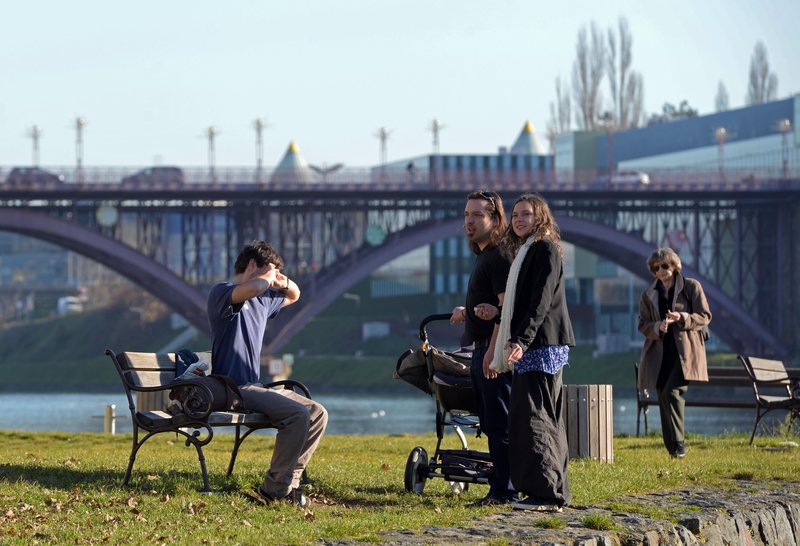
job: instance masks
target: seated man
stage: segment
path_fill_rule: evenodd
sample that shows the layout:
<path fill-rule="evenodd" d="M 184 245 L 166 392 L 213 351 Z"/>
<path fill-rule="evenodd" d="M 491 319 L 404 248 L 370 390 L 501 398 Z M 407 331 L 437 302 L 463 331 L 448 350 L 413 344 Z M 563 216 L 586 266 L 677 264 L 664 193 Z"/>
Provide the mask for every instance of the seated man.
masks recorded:
<path fill-rule="evenodd" d="M 288 389 L 271 390 L 260 384 L 260 354 L 268 320 L 276 316 L 281 308 L 296 302 L 300 296 L 299 287 L 281 272 L 283 260 L 269 244 L 263 241 L 253 241 L 242 250 L 235 263 L 235 274 L 231 282 L 222 282 L 212 287 L 208 297 L 207 308 L 212 334 L 212 364 L 214 373 L 226 375 L 232 378 L 239 387 L 246 409 L 262 413 L 268 416 L 278 430 L 270 467 L 257 493 L 267 501 L 282 500 L 303 506 L 309 505 L 299 488 L 301 476 L 324 434 L 328 417 L 327 412 L 322 405 Z"/>

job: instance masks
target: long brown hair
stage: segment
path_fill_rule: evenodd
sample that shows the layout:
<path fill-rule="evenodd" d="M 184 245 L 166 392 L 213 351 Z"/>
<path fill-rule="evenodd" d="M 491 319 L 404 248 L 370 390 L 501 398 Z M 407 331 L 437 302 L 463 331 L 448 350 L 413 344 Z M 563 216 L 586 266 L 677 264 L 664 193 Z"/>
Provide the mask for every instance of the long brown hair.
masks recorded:
<path fill-rule="evenodd" d="M 522 245 L 529 237 L 534 236 L 535 241 L 547 239 L 556 245 L 563 263 L 564 256 L 561 244 L 560 231 L 549 206 L 542 196 L 533 192 L 519 196 L 514 203 L 514 207 L 519 203 L 524 201 L 531 205 L 534 217 L 533 224 L 529 232 L 520 237 L 514 231 L 513 226 L 509 224 L 502 239 L 500 247 L 503 255 L 512 262 Z"/>
<path fill-rule="evenodd" d="M 480 190 L 471 192 L 468 196 L 468 200 L 482 200 L 488 203 L 487 209 L 493 219 L 497 220 L 497 224 L 490 233 L 490 245 L 499 246 L 504 235 L 508 227 L 506 216 L 501 197 L 495 192 Z M 475 242 L 469 241 L 469 249 L 476 255 L 480 253 L 480 248 Z"/>

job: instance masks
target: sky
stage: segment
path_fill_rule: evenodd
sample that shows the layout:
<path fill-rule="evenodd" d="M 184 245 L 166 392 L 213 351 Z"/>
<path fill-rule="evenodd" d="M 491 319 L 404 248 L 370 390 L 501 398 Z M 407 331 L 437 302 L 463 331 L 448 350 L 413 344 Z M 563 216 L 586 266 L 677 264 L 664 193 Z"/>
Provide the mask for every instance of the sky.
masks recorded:
<path fill-rule="evenodd" d="M 378 128 L 388 127 L 387 155 L 390 162 L 432 152 L 431 121 L 437 118 L 444 126 L 440 133 L 440 153 L 493 153 L 512 144 L 528 119 L 543 140 L 558 77 L 570 81 L 578 30 L 594 21 L 604 31 L 626 16 L 633 39 L 633 69 L 643 75 L 646 113 L 660 112 L 663 104 L 687 101 L 702 114 L 713 113 L 718 81 L 727 87 L 731 108 L 744 107 L 750 59 L 757 40 L 765 42 L 772 71 L 778 76 L 778 98 L 800 93 L 800 3 L 796 0 L 679 0 L 663 1 L 583 0 L 551 2 L 528 0 L 230 0 L 142 0 L 122 3 L 105 0 L 0 1 L 0 167 L 32 164 L 31 126 L 40 127 L 40 163 L 45 166 L 75 165 L 75 119 L 83 116 L 83 161 L 85 166 L 208 165 L 206 129 L 216 127 L 216 166 L 255 166 L 255 120 L 262 117 L 268 124 L 264 132 L 264 165 L 276 165 L 293 139 L 307 162 L 322 166 L 341 162 L 352 167 L 379 163 Z"/>

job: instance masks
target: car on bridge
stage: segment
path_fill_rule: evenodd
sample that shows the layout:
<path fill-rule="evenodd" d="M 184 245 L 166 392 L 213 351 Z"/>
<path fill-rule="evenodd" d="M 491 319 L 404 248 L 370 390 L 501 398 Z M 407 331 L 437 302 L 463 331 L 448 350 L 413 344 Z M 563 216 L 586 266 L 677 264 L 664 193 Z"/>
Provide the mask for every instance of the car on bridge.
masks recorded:
<path fill-rule="evenodd" d="M 167 187 L 173 185 L 179 185 L 183 184 L 185 179 L 183 171 L 179 167 L 169 166 L 156 166 L 146 168 L 126 177 L 122 178 L 122 184 L 126 186 L 135 187 Z"/>
<path fill-rule="evenodd" d="M 611 174 L 610 178 L 608 175 L 603 175 L 597 178 L 593 183 L 600 185 L 633 184 L 650 184 L 650 178 L 647 172 L 636 170 L 624 170 Z"/>
<path fill-rule="evenodd" d="M 25 187 L 45 185 L 58 185 L 63 184 L 65 179 L 64 175 L 54 173 L 38 167 L 14 167 L 5 179 L 5 185 L 16 187 Z"/>

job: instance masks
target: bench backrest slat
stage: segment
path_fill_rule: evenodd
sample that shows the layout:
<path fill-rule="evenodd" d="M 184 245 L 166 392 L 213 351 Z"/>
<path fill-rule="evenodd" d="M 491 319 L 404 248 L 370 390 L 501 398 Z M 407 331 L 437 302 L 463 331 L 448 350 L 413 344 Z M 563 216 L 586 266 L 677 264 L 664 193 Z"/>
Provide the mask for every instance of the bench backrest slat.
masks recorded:
<path fill-rule="evenodd" d="M 154 370 L 171 371 L 174 378 L 175 364 L 175 353 L 163 353 L 123 352 L 118 355 L 118 360 L 123 370 Z"/>
<path fill-rule="evenodd" d="M 137 369 L 133 370 L 127 370 L 123 372 L 125 378 L 128 383 L 134 387 L 155 387 L 170 384 L 175 378 L 174 370 L 168 371 L 146 370 Z"/>
<path fill-rule="evenodd" d="M 758 382 L 767 382 L 781 384 L 789 384 L 789 376 L 783 362 L 779 360 L 774 360 L 756 357 L 745 357 L 749 370 L 753 375 L 754 379 Z"/>

